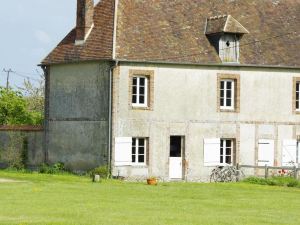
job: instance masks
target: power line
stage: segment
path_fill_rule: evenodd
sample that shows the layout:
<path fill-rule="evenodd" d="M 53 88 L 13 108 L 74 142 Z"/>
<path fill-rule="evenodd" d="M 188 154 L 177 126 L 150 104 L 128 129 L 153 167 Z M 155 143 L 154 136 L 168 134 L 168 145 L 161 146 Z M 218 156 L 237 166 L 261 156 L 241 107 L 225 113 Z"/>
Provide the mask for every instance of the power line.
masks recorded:
<path fill-rule="evenodd" d="M 38 82 L 41 82 L 43 80 L 39 79 L 33 78 L 29 76 L 27 76 L 15 71 L 13 71 L 14 74 L 20 77 L 21 77 L 31 80 Z"/>

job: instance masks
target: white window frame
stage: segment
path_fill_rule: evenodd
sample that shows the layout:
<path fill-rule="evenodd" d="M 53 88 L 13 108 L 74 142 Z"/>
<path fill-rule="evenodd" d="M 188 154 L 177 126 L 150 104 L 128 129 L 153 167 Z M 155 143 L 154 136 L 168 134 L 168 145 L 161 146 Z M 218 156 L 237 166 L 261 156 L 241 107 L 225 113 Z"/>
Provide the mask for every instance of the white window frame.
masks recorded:
<path fill-rule="evenodd" d="M 220 142 L 220 164 L 223 165 L 233 165 L 233 161 L 234 147 L 234 143 L 233 139 L 221 139 Z M 226 148 L 229 148 L 226 145 L 227 141 L 230 141 L 230 155 L 227 155 L 226 152 Z M 232 163 L 226 163 L 226 156 L 230 156 L 230 162 Z M 221 149 L 223 151 L 223 155 L 221 151 Z"/>
<path fill-rule="evenodd" d="M 220 91 L 219 89 L 220 95 L 220 109 L 230 110 L 234 110 L 235 108 L 235 89 L 236 83 L 234 79 L 221 79 L 220 82 Z M 229 82 L 232 83 L 231 92 L 231 106 L 227 106 L 227 86 Z M 224 82 L 224 93 L 223 100 L 224 98 L 223 105 L 221 105 L 221 97 L 222 99 L 221 90 L 222 90 L 221 85 L 222 82 Z"/>
<path fill-rule="evenodd" d="M 131 85 L 132 91 L 131 100 L 133 108 L 134 107 L 148 107 L 148 91 L 149 93 L 148 86 L 149 78 L 146 76 L 138 75 L 134 75 L 132 78 L 132 87 Z M 140 95 L 141 97 L 140 88 L 140 80 L 141 78 L 145 79 L 145 83 L 144 90 L 145 88 L 144 99 L 144 103 L 140 103 Z M 136 102 L 133 102 L 133 94 L 134 96 L 133 87 L 136 85 L 133 85 L 133 81 L 136 77 L 137 81 L 136 88 Z"/>
<path fill-rule="evenodd" d="M 133 137 L 132 140 L 132 151 L 134 148 L 135 150 L 135 154 L 133 154 L 133 150 L 131 153 L 131 156 L 132 158 L 135 157 L 135 161 L 134 163 L 132 159 L 132 164 L 134 166 L 141 166 L 139 165 L 145 166 L 147 161 L 147 138 L 135 137 Z M 144 154 L 140 154 L 139 151 L 139 147 L 141 147 L 139 142 L 141 141 L 139 140 L 144 140 Z M 144 155 L 144 162 L 139 162 L 139 157 L 140 155 Z M 133 144 L 134 143 L 136 144 Z"/>
<path fill-rule="evenodd" d="M 300 112 L 300 81 L 298 81 L 296 82 L 296 86 L 295 93 L 296 91 L 295 96 L 295 105 L 296 111 Z M 297 101 L 298 103 L 298 109 L 297 106 Z M 298 86 L 298 90 L 297 92 L 297 88 Z M 298 101 L 297 99 L 298 97 Z"/>

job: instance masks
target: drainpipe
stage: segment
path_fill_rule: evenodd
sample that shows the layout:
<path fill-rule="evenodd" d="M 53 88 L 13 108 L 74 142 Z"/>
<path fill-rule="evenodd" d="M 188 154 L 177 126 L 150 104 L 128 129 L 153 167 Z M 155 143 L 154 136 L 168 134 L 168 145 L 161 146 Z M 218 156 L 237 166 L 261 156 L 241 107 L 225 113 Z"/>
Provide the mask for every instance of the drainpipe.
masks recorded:
<path fill-rule="evenodd" d="M 44 138 L 43 142 L 44 158 L 44 163 L 48 163 L 48 152 L 49 134 L 49 101 L 50 83 L 50 74 L 49 70 L 50 70 L 49 66 L 46 66 L 42 65 L 41 67 L 44 73 L 45 81 L 45 87 L 44 94 L 45 92 L 44 109 Z"/>
<path fill-rule="evenodd" d="M 109 124 L 108 141 L 108 169 L 111 175 L 112 167 L 111 163 L 112 157 L 112 126 L 113 120 L 112 116 L 113 102 L 113 98 L 112 94 L 113 90 L 113 71 L 118 65 L 118 61 L 114 61 L 114 65 L 109 68 Z"/>

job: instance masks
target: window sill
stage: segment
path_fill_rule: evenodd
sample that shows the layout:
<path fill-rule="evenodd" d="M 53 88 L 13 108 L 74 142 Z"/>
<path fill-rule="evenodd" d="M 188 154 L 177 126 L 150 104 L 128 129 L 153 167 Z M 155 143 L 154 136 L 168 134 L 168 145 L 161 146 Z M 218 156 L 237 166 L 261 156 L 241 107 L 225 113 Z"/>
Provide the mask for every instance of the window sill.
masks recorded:
<path fill-rule="evenodd" d="M 234 113 L 238 113 L 237 109 L 226 109 L 222 108 L 224 109 L 220 108 L 219 111 L 220 112 Z"/>
<path fill-rule="evenodd" d="M 149 167 L 146 165 L 132 164 L 131 167 L 135 168 L 139 168 L 144 169 L 145 167 L 145 169 Z"/>
<path fill-rule="evenodd" d="M 150 107 L 146 106 L 131 106 L 131 109 L 134 110 L 139 110 L 144 111 L 151 110 Z"/>

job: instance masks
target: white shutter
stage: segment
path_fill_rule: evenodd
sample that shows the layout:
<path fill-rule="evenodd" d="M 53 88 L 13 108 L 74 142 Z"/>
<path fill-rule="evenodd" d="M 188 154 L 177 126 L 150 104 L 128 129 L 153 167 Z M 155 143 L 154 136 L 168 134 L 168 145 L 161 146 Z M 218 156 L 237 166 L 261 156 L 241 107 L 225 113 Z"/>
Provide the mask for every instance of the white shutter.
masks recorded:
<path fill-rule="evenodd" d="M 131 165 L 132 163 L 132 137 L 118 137 L 116 138 L 115 139 L 115 161 L 114 165 L 116 166 L 120 166 Z"/>
<path fill-rule="evenodd" d="M 259 143 L 258 150 L 258 166 L 266 166 L 264 165 L 270 166 L 274 166 L 274 140 L 262 139 L 260 139 L 258 145 Z"/>
<path fill-rule="evenodd" d="M 213 166 L 220 165 L 220 139 L 214 138 L 216 139 L 204 139 L 204 166 Z"/>
<path fill-rule="evenodd" d="M 295 140 L 283 140 L 282 147 L 282 166 L 296 166 L 297 156 L 297 141 Z"/>

